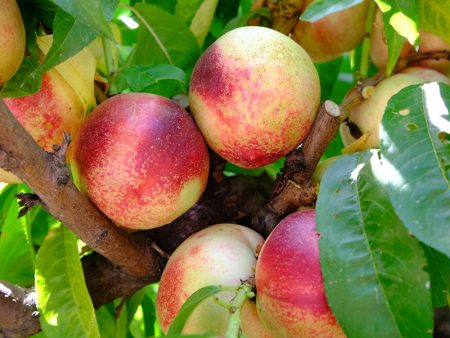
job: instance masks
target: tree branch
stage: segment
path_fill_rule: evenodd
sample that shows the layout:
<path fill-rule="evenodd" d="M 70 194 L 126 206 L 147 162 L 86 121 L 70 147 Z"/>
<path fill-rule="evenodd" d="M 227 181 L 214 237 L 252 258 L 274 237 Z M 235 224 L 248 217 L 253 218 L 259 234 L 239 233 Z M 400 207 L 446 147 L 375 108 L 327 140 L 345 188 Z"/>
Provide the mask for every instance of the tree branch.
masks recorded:
<path fill-rule="evenodd" d="M 0 157 L 0 167 L 10 171 L 24 181 L 39 197 L 51 214 L 67 226 L 86 243 L 95 250 L 122 268 L 126 272 L 132 275 L 143 276 L 159 275 L 165 263 L 165 259 L 155 250 L 151 249 L 147 238 L 140 233 L 130 234 L 116 226 L 97 209 L 86 196 L 80 193 L 72 183 L 61 178 L 61 162 L 57 153 L 50 155 L 40 148 L 32 138 L 16 120 L 3 101 L 0 99 Z M 55 150 L 60 151 L 59 146 Z"/>
<path fill-rule="evenodd" d="M 286 162 L 283 170 L 283 174 L 277 178 L 271 195 L 268 201 L 264 207 L 256 213 L 253 219 L 252 226 L 258 232 L 268 235 L 274 228 L 281 218 L 296 210 L 301 206 L 314 206 L 317 198 L 316 186 L 311 180 L 312 175 L 322 155 L 331 141 L 335 137 L 341 121 L 340 116 L 340 110 L 338 105 L 331 101 L 327 100 L 320 108 L 309 134 L 301 146 L 286 156 Z"/>

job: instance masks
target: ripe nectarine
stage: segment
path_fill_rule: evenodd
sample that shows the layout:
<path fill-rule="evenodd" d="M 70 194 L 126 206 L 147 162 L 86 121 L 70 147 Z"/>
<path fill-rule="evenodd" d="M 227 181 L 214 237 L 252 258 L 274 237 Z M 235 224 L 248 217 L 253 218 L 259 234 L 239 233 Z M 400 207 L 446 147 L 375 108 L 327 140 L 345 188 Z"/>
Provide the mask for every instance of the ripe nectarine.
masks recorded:
<path fill-rule="evenodd" d="M 369 2 L 367 0 L 353 7 L 329 15 L 315 22 L 310 22 L 299 20 L 292 33 L 292 38 L 300 44 L 307 52 L 313 61 L 319 63 L 329 61 L 335 59 L 345 52 L 352 50 L 360 43 L 364 36 L 365 32 L 365 23 L 367 15 Z M 308 0 L 304 2 L 302 12 L 304 12 L 312 0 Z"/>
<path fill-rule="evenodd" d="M 15 74 L 23 60 L 25 49 L 25 30 L 21 15 L 16 0 L 0 0 L 0 80 L 0 87 L 5 83 Z"/>
<path fill-rule="evenodd" d="M 420 67 L 411 67 L 380 82 L 375 88 L 370 96 L 350 111 L 347 121 L 341 124 L 340 129 L 340 133 L 343 141 L 346 146 L 354 142 L 361 137 L 361 138 L 355 145 L 354 150 L 365 150 L 379 145 L 379 129 L 388 101 L 391 97 L 402 89 L 410 85 L 419 84 L 436 81 L 449 84 L 450 80 L 442 74 L 434 70 Z"/>
<path fill-rule="evenodd" d="M 257 306 L 259 317 L 263 323 L 275 337 L 295 337 L 316 338 L 345 337 L 332 312 L 328 305 L 325 294 L 320 263 L 318 242 L 319 236 L 316 230 L 315 210 L 304 210 L 299 212 L 295 212 L 283 219 L 269 236 L 261 249 L 256 268 Z"/>
<path fill-rule="evenodd" d="M 191 111 L 209 146 L 220 155 L 232 163 L 242 167 L 251 168 L 263 166 L 275 161 L 299 145 L 309 132 L 316 114 L 320 98 L 320 86 L 317 71 L 305 51 L 297 44 L 283 34 L 264 27 L 243 27 L 231 31 L 222 36 L 205 51 L 198 61 L 193 71 L 189 95 Z"/>
<path fill-rule="evenodd" d="M 200 288 L 211 285 L 234 286 L 239 286 L 241 282 L 253 276 L 256 262 L 255 253 L 256 248 L 263 243 L 263 238 L 253 230 L 239 225 L 231 224 L 218 224 L 209 227 L 192 235 L 181 244 L 171 256 L 165 268 L 161 278 L 156 303 L 156 311 L 162 330 L 166 333 L 181 307 L 188 297 Z M 222 337 L 226 330 L 229 318 L 229 311 L 216 303 L 211 299 L 206 299 L 191 313 L 182 334 L 194 334 L 211 333 Z M 227 302 L 236 294 L 232 291 L 224 291 L 217 294 L 220 300 Z M 245 311 L 245 318 L 258 319 Z M 251 323 L 246 323 L 251 327 Z"/>
<path fill-rule="evenodd" d="M 207 182 L 209 164 L 207 148 L 201 135 L 188 113 L 181 107 L 169 99 L 155 95 L 140 93 L 128 93 L 115 96 L 106 100 L 93 111 L 82 126 L 76 144 L 76 160 L 80 177 L 90 198 L 104 214 L 120 226 L 133 229 L 149 229 L 167 224 L 185 212 L 197 201 L 204 190 Z"/>

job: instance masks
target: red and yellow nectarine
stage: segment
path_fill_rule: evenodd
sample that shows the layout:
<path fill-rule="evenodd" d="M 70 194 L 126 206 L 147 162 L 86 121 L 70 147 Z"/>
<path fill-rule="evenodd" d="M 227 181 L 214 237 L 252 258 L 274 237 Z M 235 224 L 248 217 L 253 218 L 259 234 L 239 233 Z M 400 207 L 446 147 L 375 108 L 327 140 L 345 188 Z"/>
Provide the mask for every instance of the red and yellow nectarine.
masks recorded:
<path fill-rule="evenodd" d="M 284 35 L 271 29 L 260 27 L 243 27 L 231 31 L 222 36 L 205 51 L 198 61 L 193 72 L 189 95 L 191 111 L 209 146 L 220 155 L 229 161 L 241 167 L 251 168 L 263 166 L 275 161 L 299 145 L 309 132 L 316 114 L 320 98 L 320 86 L 317 71 L 307 54 L 300 46 Z"/>
<path fill-rule="evenodd" d="M 292 33 L 292 38 L 300 44 L 307 52 L 313 61 L 318 63 L 332 60 L 338 57 L 344 53 L 353 49 L 360 43 L 364 36 L 365 32 L 365 25 L 368 9 L 369 2 L 367 0 L 353 7 L 329 15 L 315 22 L 310 22 L 299 20 Z M 302 12 L 304 12 L 312 0 L 306 0 L 303 5 Z"/>
<path fill-rule="evenodd" d="M 76 144 L 76 159 L 79 175 L 91 199 L 103 213 L 120 226 L 133 229 L 149 229 L 167 224 L 188 210 L 199 198 L 206 186 L 209 166 L 208 152 L 203 138 L 191 118 L 185 110 L 169 99 L 155 95 L 140 93 L 128 93 L 115 96 L 105 101 L 94 110 L 82 126 Z"/>
<path fill-rule="evenodd" d="M 6 83 L 17 71 L 23 59 L 25 50 L 25 30 L 21 15 L 16 0 L 0 0 L 0 80 L 0 86 Z"/>
<path fill-rule="evenodd" d="M 209 227 L 192 235 L 181 244 L 171 256 L 165 268 L 161 278 L 156 303 L 157 316 L 163 331 L 167 332 L 173 320 L 188 297 L 200 288 L 211 285 L 238 286 L 245 280 L 254 275 L 254 270 L 256 262 L 255 251 L 257 247 L 263 243 L 263 238 L 253 230 L 239 225 L 231 224 L 218 224 Z M 208 332 L 222 337 L 227 327 L 229 316 L 229 311 L 216 303 L 211 299 L 206 299 L 191 313 L 182 334 L 200 334 Z M 236 294 L 232 291 L 218 293 L 219 300 L 227 302 Z M 245 312 L 248 318 L 258 319 L 250 316 Z"/>
<path fill-rule="evenodd" d="M 16 118 L 21 124 L 31 135 L 42 148 L 47 151 L 53 151 L 52 146 L 57 144 L 61 144 L 64 132 L 68 133 L 75 138 L 84 118 L 85 111 L 82 102 L 72 88 L 56 70 L 50 70 L 43 75 L 42 86 L 40 90 L 35 94 L 16 98 L 3 98 L 6 104 Z M 13 183 L 19 183 L 20 179 L 10 173 L 0 169 L 0 182 Z M 68 158 L 72 157 L 72 147 L 69 147 Z"/>
<path fill-rule="evenodd" d="M 256 271 L 257 306 L 259 317 L 262 322 L 276 338 L 289 337 L 319 338 L 346 337 L 328 305 L 325 294 L 320 263 L 318 242 L 319 236 L 316 230 L 315 210 L 305 210 L 291 214 L 283 219 L 269 236 L 263 246 L 258 259 Z"/>

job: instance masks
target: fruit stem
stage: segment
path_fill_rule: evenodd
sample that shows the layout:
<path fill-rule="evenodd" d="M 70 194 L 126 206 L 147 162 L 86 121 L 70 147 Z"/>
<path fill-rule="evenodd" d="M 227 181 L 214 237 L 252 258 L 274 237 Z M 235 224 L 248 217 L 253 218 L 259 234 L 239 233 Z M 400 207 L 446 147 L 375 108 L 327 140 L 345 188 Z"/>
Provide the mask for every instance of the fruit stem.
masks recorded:
<path fill-rule="evenodd" d="M 231 312 L 227 330 L 223 338 L 236 338 L 240 337 L 240 319 L 241 309 L 244 303 L 250 296 L 254 296 L 254 293 L 252 291 L 252 287 L 249 283 L 245 282 L 240 286 L 235 298 L 230 303 L 231 306 L 229 310 Z"/>
<path fill-rule="evenodd" d="M 362 47 L 360 66 L 360 68 L 358 76 L 358 80 L 362 80 L 366 78 L 368 74 L 371 43 L 371 36 L 373 27 L 373 23 L 375 15 L 376 4 L 374 0 L 369 2 L 368 14 L 365 29 L 365 36 L 363 40 Z"/>

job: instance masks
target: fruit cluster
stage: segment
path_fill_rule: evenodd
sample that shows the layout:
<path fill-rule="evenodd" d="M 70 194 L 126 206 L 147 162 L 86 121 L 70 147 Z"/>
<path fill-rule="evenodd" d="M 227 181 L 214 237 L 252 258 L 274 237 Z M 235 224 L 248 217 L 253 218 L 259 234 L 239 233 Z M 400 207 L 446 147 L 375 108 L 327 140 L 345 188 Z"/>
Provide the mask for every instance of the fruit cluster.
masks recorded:
<path fill-rule="evenodd" d="M 203 53 L 193 70 L 189 94 L 189 104 L 192 115 L 172 100 L 156 95 L 140 93 L 126 93 L 109 98 L 95 107 L 94 89 L 86 78 L 76 75 L 73 69 L 77 64 L 90 65 L 94 74 L 96 65 L 95 56 L 88 48 L 43 75 L 41 89 L 35 95 L 3 99 L 11 112 L 42 148 L 48 151 L 62 140 L 63 131 L 70 133 L 74 141 L 67 155 L 80 190 L 86 193 L 97 207 L 118 226 L 134 230 L 155 228 L 169 223 L 184 213 L 198 201 L 207 184 L 209 171 L 208 147 L 228 161 L 243 168 L 256 168 L 272 163 L 301 145 L 313 124 L 320 102 L 320 82 L 314 63 L 328 61 L 355 47 L 364 36 L 364 23 L 369 1 L 313 23 L 298 21 L 290 38 L 269 28 L 244 27 L 233 30 L 222 36 Z M 162 275 L 156 306 L 162 329 L 167 331 L 186 299 L 201 287 L 215 284 L 236 286 L 255 277 L 256 302 L 247 299 L 240 314 L 243 334 L 247 337 L 345 337 L 327 303 L 322 278 L 314 210 L 310 209 L 293 213 L 281 221 L 266 241 L 254 230 L 235 224 L 216 224 L 192 235 L 173 253 Z M 365 100 L 353 109 L 340 127 L 343 142 L 354 151 L 379 146 L 378 131 L 384 110 L 390 97 L 405 86 L 432 81 L 450 83 L 446 76 L 450 67 L 448 62 L 423 63 L 388 78 L 366 93 Z M 16 35 L 0 34 L 0 46 L 11 52 L 0 54 L 0 85 L 5 84 L 19 68 L 25 49 L 25 32 L 16 1 L 0 0 L 0 33 L 10 29 Z M 227 291 L 198 305 L 183 330 L 187 334 L 213 333 L 222 336 L 227 328 L 230 311 L 219 304 L 231 302 L 235 292 Z M 372 60 L 381 69 L 386 66 L 387 50 L 382 35 L 382 14 L 378 12 L 372 39 Z M 418 50 L 427 51 L 450 47 L 426 34 Z M 38 38 L 40 54 L 45 57 L 52 36 Z M 16 183 L 18 178 L 0 169 L 0 181 Z M 405 45 L 404 56 L 410 52 L 411 46 Z M 349 32 L 343 21 L 348 21 L 352 28 Z M 312 2 L 305 1 L 302 11 Z"/>

